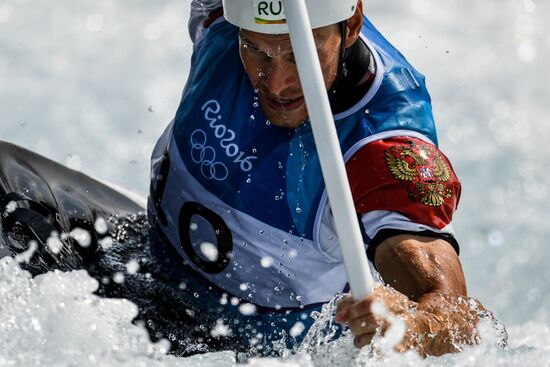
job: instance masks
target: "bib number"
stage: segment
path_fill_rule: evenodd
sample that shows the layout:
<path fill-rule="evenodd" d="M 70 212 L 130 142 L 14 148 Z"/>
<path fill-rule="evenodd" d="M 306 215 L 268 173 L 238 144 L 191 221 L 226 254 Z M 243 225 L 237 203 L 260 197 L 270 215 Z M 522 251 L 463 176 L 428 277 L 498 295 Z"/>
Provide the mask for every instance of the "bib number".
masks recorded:
<path fill-rule="evenodd" d="M 210 274 L 219 274 L 228 266 L 232 256 L 233 246 L 233 241 L 231 231 L 221 217 L 211 210 L 196 202 L 186 202 L 181 208 L 179 216 L 179 232 L 181 245 L 184 250 L 193 263 L 203 271 Z M 217 258 L 213 261 L 206 260 L 200 256 L 195 250 L 191 236 L 192 218 L 195 215 L 203 218 L 214 228 L 217 245 Z"/>
<path fill-rule="evenodd" d="M 213 211 L 196 202 L 185 202 L 181 208 L 179 214 L 178 226 L 181 246 L 191 261 L 204 272 L 211 274 L 219 274 L 228 266 L 232 256 L 233 246 L 233 238 L 230 230 L 222 218 Z M 200 256 L 195 250 L 191 233 L 192 219 L 195 215 L 201 217 L 211 225 L 215 233 L 217 248 L 217 255 L 215 260 L 211 261 L 207 260 Z M 169 224 L 167 218 L 161 204 L 165 190 L 170 169 L 170 160 L 167 146 L 165 148 L 161 160 L 159 170 L 157 174 L 157 180 L 155 185 L 151 184 L 151 195 L 157 217 L 160 223 L 165 226 Z"/>

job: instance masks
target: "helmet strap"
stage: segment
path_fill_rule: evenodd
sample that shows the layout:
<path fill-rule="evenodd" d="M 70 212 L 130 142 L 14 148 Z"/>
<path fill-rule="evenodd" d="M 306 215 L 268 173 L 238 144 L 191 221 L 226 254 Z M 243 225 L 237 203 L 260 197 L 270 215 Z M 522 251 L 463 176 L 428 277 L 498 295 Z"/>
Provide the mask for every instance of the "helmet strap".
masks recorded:
<path fill-rule="evenodd" d="M 340 50 L 338 64 L 338 68 L 336 77 L 332 85 L 329 90 L 329 99 L 333 95 L 344 85 L 344 81 L 348 73 L 346 62 L 346 52 L 345 41 L 347 37 L 347 19 L 339 23 L 341 38 Z"/>
<path fill-rule="evenodd" d="M 348 70 L 347 70 L 345 61 L 346 51 L 345 43 L 347 36 L 348 32 L 347 23 L 347 19 L 339 23 L 341 24 L 340 25 L 341 36 L 340 55 L 338 73 L 342 74 L 342 78 L 345 78 L 347 74 Z"/>
<path fill-rule="evenodd" d="M 335 79 L 328 92 L 330 102 L 333 113 L 340 113 L 350 108 L 362 98 L 366 94 L 372 83 L 376 72 L 376 66 L 372 54 L 364 42 L 358 40 L 353 45 L 346 49 L 344 45 L 345 38 L 342 36 L 342 43 L 340 53 L 339 68 Z M 342 35 L 346 35 L 347 27 L 342 27 Z"/>

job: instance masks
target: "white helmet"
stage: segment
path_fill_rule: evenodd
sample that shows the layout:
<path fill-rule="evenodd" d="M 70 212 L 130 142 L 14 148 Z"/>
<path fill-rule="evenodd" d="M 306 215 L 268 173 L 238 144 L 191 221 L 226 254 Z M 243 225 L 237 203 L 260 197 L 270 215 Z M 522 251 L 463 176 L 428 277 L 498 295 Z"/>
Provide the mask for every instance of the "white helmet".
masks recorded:
<path fill-rule="evenodd" d="M 223 0 L 224 15 L 227 21 L 240 28 L 260 33 L 269 34 L 284 34 L 289 32 L 286 22 L 286 17 L 282 0 Z M 311 23 L 313 29 L 337 23 L 350 18 L 356 11 L 358 0 L 305 0 Z"/>

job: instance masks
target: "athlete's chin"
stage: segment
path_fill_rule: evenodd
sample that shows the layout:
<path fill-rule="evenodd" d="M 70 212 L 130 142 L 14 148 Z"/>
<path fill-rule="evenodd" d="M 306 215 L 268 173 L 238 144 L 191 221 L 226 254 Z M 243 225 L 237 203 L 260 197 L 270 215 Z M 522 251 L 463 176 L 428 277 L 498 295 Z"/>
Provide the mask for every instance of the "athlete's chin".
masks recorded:
<path fill-rule="evenodd" d="M 305 108 L 305 104 L 303 107 L 290 111 L 280 111 L 274 110 L 268 106 L 264 107 L 266 105 L 262 103 L 264 114 L 271 124 L 278 127 L 285 128 L 293 129 L 298 127 L 303 124 L 308 117 L 307 109 Z"/>

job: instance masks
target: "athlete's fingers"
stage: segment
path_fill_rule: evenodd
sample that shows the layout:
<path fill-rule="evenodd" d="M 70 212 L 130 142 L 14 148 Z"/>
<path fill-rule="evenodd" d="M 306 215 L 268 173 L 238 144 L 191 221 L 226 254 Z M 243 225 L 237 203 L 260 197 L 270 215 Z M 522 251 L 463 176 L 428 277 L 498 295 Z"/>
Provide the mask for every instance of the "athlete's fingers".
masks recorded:
<path fill-rule="evenodd" d="M 348 326 L 351 331 L 353 335 L 357 336 L 366 333 L 371 333 L 375 332 L 377 328 L 382 327 L 384 323 L 383 321 L 377 318 L 372 314 L 367 315 L 367 316 L 359 318 L 352 320 L 348 323 Z"/>
<path fill-rule="evenodd" d="M 366 317 L 371 313 L 371 306 L 373 302 L 370 296 L 355 303 L 349 307 L 349 313 L 348 318 L 350 322 L 354 320 L 359 318 Z"/>
<path fill-rule="evenodd" d="M 374 336 L 375 336 L 375 332 L 371 333 L 367 333 L 356 336 L 355 335 L 354 342 L 354 346 L 358 348 L 361 348 L 371 343 Z"/>
<path fill-rule="evenodd" d="M 353 299 L 349 296 L 346 297 L 339 302 L 338 302 L 336 311 L 335 320 L 337 322 L 343 324 L 348 322 L 349 320 L 349 309 L 353 304 Z"/>

